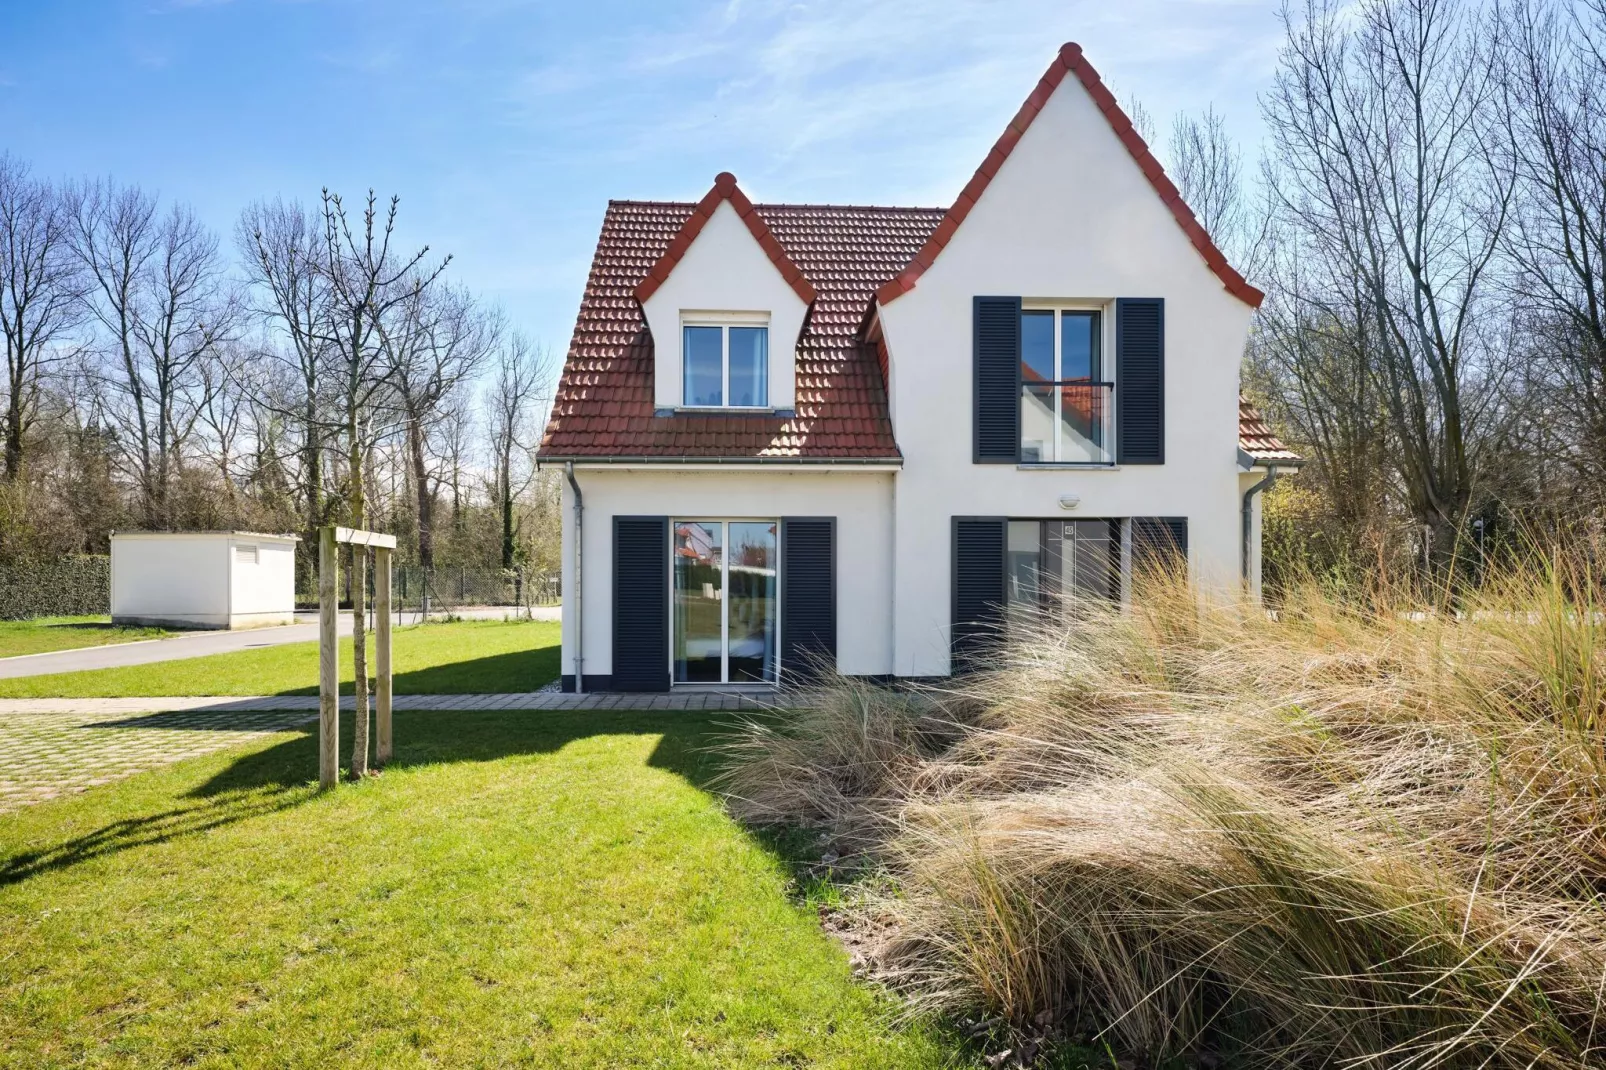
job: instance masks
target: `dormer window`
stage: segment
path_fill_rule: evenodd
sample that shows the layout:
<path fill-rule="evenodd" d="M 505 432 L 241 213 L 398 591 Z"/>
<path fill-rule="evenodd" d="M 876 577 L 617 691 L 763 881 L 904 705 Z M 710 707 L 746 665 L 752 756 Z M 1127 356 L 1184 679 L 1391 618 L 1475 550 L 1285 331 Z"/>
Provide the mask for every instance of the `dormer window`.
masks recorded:
<path fill-rule="evenodd" d="M 686 316 L 682 324 L 683 392 L 682 406 L 694 408 L 769 408 L 769 354 L 767 317 L 746 316 L 730 317 Z"/>

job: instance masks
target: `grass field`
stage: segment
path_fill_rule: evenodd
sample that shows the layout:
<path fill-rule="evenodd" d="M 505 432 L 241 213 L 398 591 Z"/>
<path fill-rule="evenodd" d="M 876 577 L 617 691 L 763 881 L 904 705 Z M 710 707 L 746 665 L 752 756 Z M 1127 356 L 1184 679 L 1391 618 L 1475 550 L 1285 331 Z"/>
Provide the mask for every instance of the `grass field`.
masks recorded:
<path fill-rule="evenodd" d="M 556 622 L 458 621 L 395 629 L 393 643 L 393 682 L 397 694 L 501 693 L 534 691 L 557 677 L 559 669 L 559 626 Z M 308 642 L 136 666 L 0 680 L 0 697 L 129 697 L 187 695 L 200 696 L 316 694 L 317 643 Z M 352 677 L 351 640 L 347 638 L 341 644 L 342 692 L 350 694 Z"/>
<path fill-rule="evenodd" d="M 22 621 L 0 621 L 0 658 L 163 637 L 168 633 L 159 628 L 139 627 L 114 627 L 107 616 L 40 618 Z"/>
<path fill-rule="evenodd" d="M 787 865 L 734 824 L 704 790 L 708 716 L 696 714 L 401 713 L 396 714 L 397 761 L 378 778 L 319 795 L 309 783 L 317 765 L 313 737 L 291 733 L 0 817 L 0 1065 L 32 1068 L 89 1065 L 724 1067 L 927 1067 L 980 1065 L 942 1034 L 894 1025 L 891 998 L 851 980 L 846 956 L 820 929 L 810 908 L 789 897 Z"/>

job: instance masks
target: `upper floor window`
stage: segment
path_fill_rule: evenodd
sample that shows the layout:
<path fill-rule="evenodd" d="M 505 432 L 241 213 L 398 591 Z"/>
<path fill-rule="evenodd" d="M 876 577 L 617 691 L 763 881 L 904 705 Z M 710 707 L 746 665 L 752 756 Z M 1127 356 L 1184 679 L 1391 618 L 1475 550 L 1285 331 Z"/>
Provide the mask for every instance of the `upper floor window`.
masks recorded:
<path fill-rule="evenodd" d="M 689 322 L 683 324 L 683 405 L 690 407 L 724 407 L 763 408 L 769 405 L 768 327 L 733 323 Z"/>
<path fill-rule="evenodd" d="M 1103 317 L 1096 309 L 1040 308 L 1021 311 L 1020 461 L 1027 463 L 1112 463 L 1110 424 L 1113 384 L 1105 378 L 1102 353 Z"/>

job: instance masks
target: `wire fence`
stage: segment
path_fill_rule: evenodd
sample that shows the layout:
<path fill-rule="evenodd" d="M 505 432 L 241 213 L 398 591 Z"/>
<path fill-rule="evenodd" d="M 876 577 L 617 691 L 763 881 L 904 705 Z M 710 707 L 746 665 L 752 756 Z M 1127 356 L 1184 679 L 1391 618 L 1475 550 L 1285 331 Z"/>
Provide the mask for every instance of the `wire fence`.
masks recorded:
<path fill-rule="evenodd" d="M 520 569 L 480 569 L 464 567 L 445 567 L 426 569 L 420 566 L 394 566 L 392 572 L 392 608 L 400 616 L 450 615 L 466 609 L 505 609 L 512 615 L 538 607 L 556 605 L 562 600 L 559 574 Z M 351 571 L 342 560 L 340 598 L 342 604 L 349 605 L 351 598 Z M 316 589 L 305 589 L 297 593 L 298 606 L 315 609 L 318 601 Z M 373 585 L 371 571 L 368 586 L 369 604 L 372 604 Z"/>
<path fill-rule="evenodd" d="M 103 615 L 110 613 L 110 557 L 86 555 L 0 568 L 0 619 L 19 620 L 41 617 Z"/>

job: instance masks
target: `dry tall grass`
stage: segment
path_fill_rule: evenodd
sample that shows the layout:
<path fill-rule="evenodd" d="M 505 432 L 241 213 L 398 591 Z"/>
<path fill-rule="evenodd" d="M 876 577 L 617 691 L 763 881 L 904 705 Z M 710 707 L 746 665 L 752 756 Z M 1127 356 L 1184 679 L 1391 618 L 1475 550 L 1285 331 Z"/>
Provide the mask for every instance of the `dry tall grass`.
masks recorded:
<path fill-rule="evenodd" d="M 1249 1065 L 1570 1067 L 1606 1064 L 1606 782 L 1606 634 L 1589 575 L 1543 565 L 1498 576 L 1452 615 L 1354 609 L 1308 585 L 1289 596 L 1274 619 L 1256 606 L 1201 606 L 1183 584 L 1148 580 L 1131 613 L 1101 612 L 1018 636 L 993 672 L 914 698 L 841 680 L 785 730 L 753 727 L 731 742 L 726 788 L 734 811 L 752 821 L 813 824 L 886 871 L 895 891 L 861 895 L 858 909 L 878 917 L 880 969 L 926 1009 L 1030 1023 L 1081 1023 L 1118 1048 L 1156 1059 L 1210 1048 Z"/>

